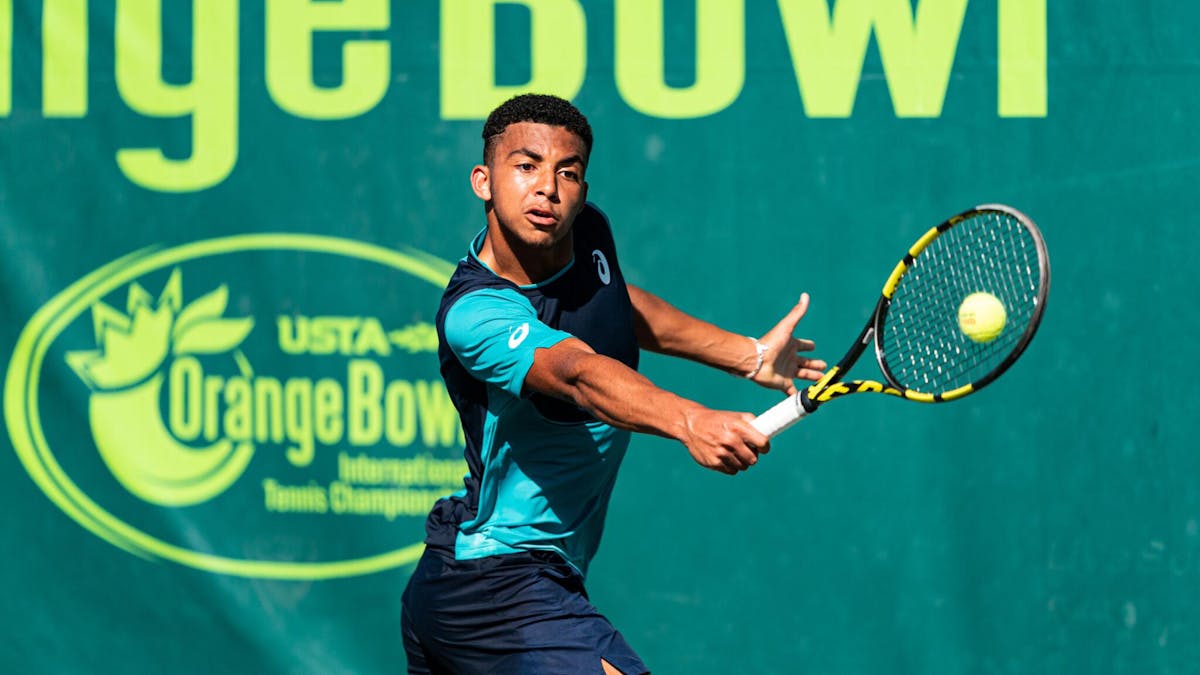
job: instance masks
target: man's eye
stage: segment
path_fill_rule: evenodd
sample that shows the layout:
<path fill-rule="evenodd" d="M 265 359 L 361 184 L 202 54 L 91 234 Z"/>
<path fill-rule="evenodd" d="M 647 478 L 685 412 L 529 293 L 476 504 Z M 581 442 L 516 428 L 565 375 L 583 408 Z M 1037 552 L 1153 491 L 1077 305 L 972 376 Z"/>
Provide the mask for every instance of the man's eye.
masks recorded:
<path fill-rule="evenodd" d="M 578 174 L 574 171 L 569 170 L 565 170 L 560 172 L 563 177 L 569 180 L 577 182 L 578 180 Z"/>
<path fill-rule="evenodd" d="M 522 163 L 517 165 L 517 168 L 523 171 L 531 171 L 535 168 L 533 164 L 529 163 Z"/>

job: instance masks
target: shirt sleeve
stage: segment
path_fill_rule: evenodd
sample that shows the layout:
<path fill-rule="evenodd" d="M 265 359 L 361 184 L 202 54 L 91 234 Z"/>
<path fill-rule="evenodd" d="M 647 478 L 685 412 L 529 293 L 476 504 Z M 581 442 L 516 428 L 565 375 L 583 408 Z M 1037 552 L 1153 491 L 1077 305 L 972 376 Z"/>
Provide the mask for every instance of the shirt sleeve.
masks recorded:
<path fill-rule="evenodd" d="M 552 346 L 572 335 L 542 324 L 527 298 L 512 289 L 481 289 L 467 294 L 457 300 L 446 313 L 444 320 L 444 333 L 448 346 L 472 377 L 505 390 L 520 397 L 525 378 L 533 363 L 535 349 Z"/>

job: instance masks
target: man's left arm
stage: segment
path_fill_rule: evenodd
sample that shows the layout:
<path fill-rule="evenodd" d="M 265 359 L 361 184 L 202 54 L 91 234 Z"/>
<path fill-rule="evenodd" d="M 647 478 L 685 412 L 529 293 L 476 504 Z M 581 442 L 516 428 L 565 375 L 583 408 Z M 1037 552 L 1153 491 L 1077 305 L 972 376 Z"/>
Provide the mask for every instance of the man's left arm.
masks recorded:
<path fill-rule="evenodd" d="M 796 326 L 807 311 L 810 297 L 803 293 L 797 304 L 772 328 L 757 340 L 722 329 L 708 322 L 685 313 L 654 294 L 632 285 L 627 285 L 634 312 L 634 327 L 639 346 L 646 350 L 696 361 L 743 377 L 757 370 L 751 379 L 761 386 L 794 394 L 796 390 L 794 379 L 814 381 L 820 378 L 828 365 L 822 360 L 803 355 L 815 349 L 812 340 L 794 338 Z M 762 344 L 765 348 L 760 368 L 758 344 Z"/>

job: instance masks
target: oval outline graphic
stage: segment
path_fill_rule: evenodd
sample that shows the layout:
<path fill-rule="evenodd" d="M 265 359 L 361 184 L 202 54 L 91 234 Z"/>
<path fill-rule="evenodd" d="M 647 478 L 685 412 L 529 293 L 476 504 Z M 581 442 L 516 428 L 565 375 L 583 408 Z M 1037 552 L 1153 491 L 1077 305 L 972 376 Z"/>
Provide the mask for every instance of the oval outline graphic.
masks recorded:
<path fill-rule="evenodd" d="M 324 235 L 285 233 L 256 233 L 202 240 L 164 249 L 159 246 L 146 247 L 105 264 L 64 289 L 37 310 L 19 335 L 9 365 L 4 392 L 4 414 L 16 454 L 37 486 L 66 515 L 98 537 L 127 552 L 148 560 L 163 559 L 197 569 L 234 576 L 282 580 L 315 580 L 365 575 L 415 562 L 424 548 L 423 542 L 365 557 L 319 563 L 238 559 L 198 552 L 157 539 L 119 519 L 91 500 L 85 492 L 75 485 L 53 456 L 42 429 L 37 397 L 41 367 L 47 351 L 64 329 L 102 296 L 142 275 L 174 264 L 229 253 L 262 250 L 302 251 L 337 255 L 388 266 L 441 288 L 447 284 L 455 265 L 415 249 L 397 250 L 359 241 Z"/>

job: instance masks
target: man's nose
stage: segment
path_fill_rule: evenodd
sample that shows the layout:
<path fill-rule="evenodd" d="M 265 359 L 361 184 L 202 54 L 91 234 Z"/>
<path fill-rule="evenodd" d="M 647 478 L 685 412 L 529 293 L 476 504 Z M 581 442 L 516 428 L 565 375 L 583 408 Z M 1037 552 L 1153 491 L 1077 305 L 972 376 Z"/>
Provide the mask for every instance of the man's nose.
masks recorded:
<path fill-rule="evenodd" d="M 537 191 L 539 195 L 543 195 L 555 202 L 557 195 L 557 173 L 552 171 L 540 174 L 537 186 Z"/>

